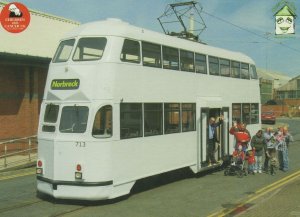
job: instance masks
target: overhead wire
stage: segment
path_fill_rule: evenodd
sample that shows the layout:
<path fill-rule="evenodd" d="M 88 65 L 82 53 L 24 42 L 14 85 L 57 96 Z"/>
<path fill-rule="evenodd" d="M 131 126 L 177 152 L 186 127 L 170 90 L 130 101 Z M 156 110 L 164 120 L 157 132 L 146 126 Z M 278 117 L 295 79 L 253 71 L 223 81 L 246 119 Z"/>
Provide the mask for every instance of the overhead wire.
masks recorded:
<path fill-rule="evenodd" d="M 213 18 L 228 24 L 233 26 L 241 30 L 249 33 L 254 35 L 258 37 L 272 42 L 280 45 L 291 50 L 295 51 L 300 53 L 300 50 L 292 47 L 281 42 L 276 41 L 271 38 L 270 37 L 261 35 L 257 33 L 246 28 L 240 26 L 229 21 L 214 15 L 203 10 L 201 12 Z"/>

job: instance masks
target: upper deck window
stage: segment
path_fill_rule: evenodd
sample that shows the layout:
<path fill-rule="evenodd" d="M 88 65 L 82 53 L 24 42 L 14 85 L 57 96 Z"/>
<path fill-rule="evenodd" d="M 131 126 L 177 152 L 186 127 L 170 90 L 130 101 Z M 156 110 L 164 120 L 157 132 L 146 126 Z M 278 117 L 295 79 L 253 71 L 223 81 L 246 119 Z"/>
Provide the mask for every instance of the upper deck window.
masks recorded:
<path fill-rule="evenodd" d="M 60 42 L 60 43 L 58 47 L 54 56 L 53 61 L 55 63 L 62 62 L 66 62 L 69 58 L 72 51 L 73 46 L 75 42 L 75 39 L 70 39 Z"/>
<path fill-rule="evenodd" d="M 219 58 L 215 57 L 209 56 L 209 74 L 212 75 L 219 75 Z"/>
<path fill-rule="evenodd" d="M 249 79 L 250 78 L 249 71 L 249 64 L 243 63 L 241 63 L 241 78 L 244 79 Z"/>
<path fill-rule="evenodd" d="M 240 78 L 241 74 L 240 76 L 241 73 L 240 72 L 240 62 L 232 61 L 231 62 L 231 77 L 238 78 Z"/>
<path fill-rule="evenodd" d="M 142 47 L 143 65 L 145 66 L 161 68 L 162 67 L 161 58 L 161 46 L 159 45 L 146 42 L 142 42 Z"/>
<path fill-rule="evenodd" d="M 224 59 L 220 59 L 220 72 L 221 76 L 224 76 L 229 77 L 230 75 L 230 60 Z"/>
<path fill-rule="evenodd" d="M 163 46 L 163 67 L 164 69 L 168 69 L 179 70 L 179 56 L 178 49 L 176 48 L 174 48 Z"/>
<path fill-rule="evenodd" d="M 75 106 L 67 106 L 63 107 L 62 112 L 60 124 L 59 128 L 60 132 L 65 133 L 84 133 L 86 130 L 87 123 L 89 110 L 88 107 L 84 106 L 79 106 L 73 105 Z"/>
<path fill-rule="evenodd" d="M 195 65 L 196 73 L 208 74 L 207 73 L 207 69 L 206 56 L 201 54 L 197 54 L 196 52 L 195 57 Z"/>
<path fill-rule="evenodd" d="M 181 70 L 184 71 L 194 72 L 195 71 L 194 62 L 194 53 L 189 51 L 184 50 L 180 50 L 180 58 Z"/>
<path fill-rule="evenodd" d="M 121 61 L 125 62 L 140 63 L 140 45 L 138 41 L 128 40 L 130 39 L 125 39 L 124 42 L 122 50 L 120 60 L 121 58 Z"/>
<path fill-rule="evenodd" d="M 93 37 L 89 38 L 83 38 L 79 39 L 75 52 L 73 56 L 73 60 L 76 61 L 87 61 L 100 60 L 103 55 L 106 44 L 107 43 L 107 39 L 102 37 Z"/>
<path fill-rule="evenodd" d="M 251 79 L 258 79 L 258 78 L 255 65 L 251 65 L 250 68 L 250 73 Z"/>

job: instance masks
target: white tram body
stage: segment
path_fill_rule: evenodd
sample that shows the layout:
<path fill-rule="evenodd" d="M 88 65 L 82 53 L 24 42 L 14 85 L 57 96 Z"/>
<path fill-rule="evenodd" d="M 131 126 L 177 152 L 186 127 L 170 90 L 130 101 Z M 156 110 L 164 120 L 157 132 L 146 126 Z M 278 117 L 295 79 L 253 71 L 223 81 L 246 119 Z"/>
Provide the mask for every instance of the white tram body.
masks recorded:
<path fill-rule="evenodd" d="M 98 200 L 115 198 L 129 193 L 136 180 L 146 177 L 189 166 L 196 173 L 212 167 L 206 163 L 207 124 L 210 116 L 224 116 L 224 121 L 219 130 L 220 147 L 216 153 L 216 158 L 221 160 L 223 156 L 233 152 L 234 137 L 228 133 L 233 120 L 240 120 L 248 123 L 247 128 L 253 136 L 260 127 L 260 100 L 259 85 L 253 60 L 243 54 L 213 47 L 196 42 L 165 35 L 134 26 L 116 19 L 107 20 L 85 24 L 73 30 L 62 40 L 50 65 L 40 115 L 38 135 L 37 188 L 39 192 L 51 195 L 56 198 L 91 200 Z"/>

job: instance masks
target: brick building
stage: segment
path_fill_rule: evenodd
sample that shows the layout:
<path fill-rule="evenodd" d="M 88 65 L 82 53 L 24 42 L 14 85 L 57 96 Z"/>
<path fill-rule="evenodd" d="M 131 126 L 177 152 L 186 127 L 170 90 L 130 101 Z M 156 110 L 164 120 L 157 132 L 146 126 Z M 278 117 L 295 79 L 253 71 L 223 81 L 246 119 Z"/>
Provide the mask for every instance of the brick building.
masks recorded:
<path fill-rule="evenodd" d="M 0 26 L 0 101 L 0 141 L 8 139 L 17 138 L 35 135 L 37 131 L 39 111 L 44 89 L 49 64 L 61 37 L 67 32 L 79 25 L 79 23 L 62 18 L 39 12 L 30 10 L 31 18 L 30 24 L 24 32 L 18 33 L 9 33 Z M 0 1 L 0 12 L 6 4 Z"/>

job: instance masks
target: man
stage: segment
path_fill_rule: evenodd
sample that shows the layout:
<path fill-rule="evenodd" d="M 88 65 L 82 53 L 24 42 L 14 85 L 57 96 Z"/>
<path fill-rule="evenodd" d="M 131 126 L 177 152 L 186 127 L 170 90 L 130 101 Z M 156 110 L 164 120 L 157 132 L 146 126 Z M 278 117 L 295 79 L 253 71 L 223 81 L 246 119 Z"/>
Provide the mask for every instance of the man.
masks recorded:
<path fill-rule="evenodd" d="M 208 152 L 208 163 L 211 164 L 211 163 L 213 164 L 217 163 L 215 157 L 215 148 L 216 142 L 218 142 L 216 130 L 216 128 L 220 126 L 223 122 L 223 116 L 220 116 L 219 120 L 217 123 L 214 117 L 212 117 L 209 119 L 208 132 L 207 152 Z"/>

